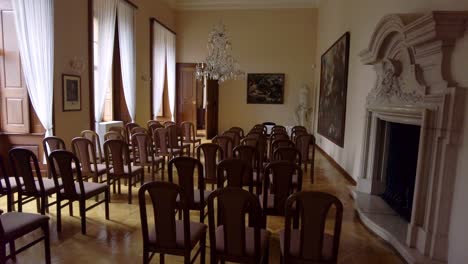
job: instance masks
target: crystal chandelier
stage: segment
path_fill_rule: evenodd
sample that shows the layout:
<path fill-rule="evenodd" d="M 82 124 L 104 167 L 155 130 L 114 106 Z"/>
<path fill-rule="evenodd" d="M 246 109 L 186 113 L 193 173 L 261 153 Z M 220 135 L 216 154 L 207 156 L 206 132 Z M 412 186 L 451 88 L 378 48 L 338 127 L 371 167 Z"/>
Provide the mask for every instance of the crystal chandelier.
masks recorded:
<path fill-rule="evenodd" d="M 232 48 L 231 43 L 227 35 L 226 28 L 224 24 L 220 22 L 219 24 L 215 25 L 209 35 L 207 47 L 208 51 L 208 55 L 206 58 L 204 63 L 199 63 L 196 68 L 196 76 L 199 80 L 205 77 L 209 79 L 216 80 L 220 83 L 228 80 L 244 78 L 245 73 L 240 70 L 237 62 L 231 54 Z"/>

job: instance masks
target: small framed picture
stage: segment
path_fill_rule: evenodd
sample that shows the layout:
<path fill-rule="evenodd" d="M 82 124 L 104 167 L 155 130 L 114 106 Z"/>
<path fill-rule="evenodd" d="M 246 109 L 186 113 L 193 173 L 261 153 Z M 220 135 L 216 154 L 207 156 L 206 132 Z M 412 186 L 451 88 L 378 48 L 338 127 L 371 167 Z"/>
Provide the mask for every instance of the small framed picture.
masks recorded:
<path fill-rule="evenodd" d="M 279 73 L 270 74 L 268 73 L 249 73 L 247 76 L 247 104 L 283 104 L 284 98 L 284 92 L 285 74 Z"/>
<path fill-rule="evenodd" d="M 75 75 L 63 74 L 62 76 L 63 94 L 62 99 L 63 97 L 63 111 L 81 111 L 81 80 L 80 76 Z"/>

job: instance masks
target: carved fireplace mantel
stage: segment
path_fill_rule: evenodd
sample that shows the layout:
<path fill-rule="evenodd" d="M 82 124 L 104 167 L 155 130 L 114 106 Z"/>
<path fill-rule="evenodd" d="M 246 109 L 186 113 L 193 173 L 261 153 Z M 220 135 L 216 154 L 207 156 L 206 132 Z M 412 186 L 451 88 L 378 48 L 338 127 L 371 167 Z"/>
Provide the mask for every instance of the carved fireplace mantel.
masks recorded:
<path fill-rule="evenodd" d="M 449 224 L 450 220 L 457 148 L 464 112 L 464 89 L 459 88 L 452 78 L 451 57 L 456 41 L 462 37 L 467 30 L 468 12 L 450 12 L 444 11 L 425 14 L 386 15 L 377 25 L 368 47 L 359 54 L 364 64 L 373 66 L 377 75 L 377 81 L 367 98 L 362 170 L 362 174 L 358 180 L 356 206 L 358 213 L 365 224 L 392 244 L 409 263 L 443 263 L 447 262 Z M 392 215 L 395 220 L 391 228 L 379 226 L 379 216 L 363 208 L 374 202 L 382 192 L 385 185 L 382 169 L 381 144 L 377 139 L 382 121 L 417 125 L 421 127 L 411 222 L 405 222 Z"/>

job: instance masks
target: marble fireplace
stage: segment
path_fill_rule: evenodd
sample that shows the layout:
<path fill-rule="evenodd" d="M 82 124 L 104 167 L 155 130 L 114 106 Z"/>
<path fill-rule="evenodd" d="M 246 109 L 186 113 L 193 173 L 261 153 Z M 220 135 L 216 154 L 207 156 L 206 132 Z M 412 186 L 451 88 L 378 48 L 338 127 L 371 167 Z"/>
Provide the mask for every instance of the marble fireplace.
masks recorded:
<path fill-rule="evenodd" d="M 463 37 L 468 27 L 468 12 L 435 11 L 427 14 L 402 14 L 385 16 L 377 25 L 367 49 L 360 53 L 361 60 L 365 64 L 373 66 L 377 75 L 377 80 L 366 101 L 366 120 L 363 151 L 362 174 L 353 193 L 357 214 L 366 226 L 392 245 L 408 263 L 447 263 L 448 235 L 451 211 L 455 164 L 457 157 L 456 147 L 459 137 L 464 109 L 464 89 L 459 88 L 451 78 L 450 62 L 453 48 L 458 40 Z"/>

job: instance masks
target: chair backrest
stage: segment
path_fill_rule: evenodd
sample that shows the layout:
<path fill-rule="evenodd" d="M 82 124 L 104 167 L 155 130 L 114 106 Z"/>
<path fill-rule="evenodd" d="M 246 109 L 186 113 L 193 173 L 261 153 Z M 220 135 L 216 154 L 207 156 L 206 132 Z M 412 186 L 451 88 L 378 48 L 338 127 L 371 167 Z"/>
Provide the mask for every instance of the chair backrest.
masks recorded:
<path fill-rule="evenodd" d="M 336 263 L 338 253 L 341 230 L 343 210 L 343 206 L 340 200 L 333 195 L 321 192 L 308 191 L 306 192 L 299 192 L 294 194 L 289 197 L 286 203 L 286 209 L 284 241 L 284 259 L 283 263 L 318 263 L 324 261 L 327 263 Z M 324 247 L 331 244 L 324 244 L 325 230 L 325 225 L 328 213 L 333 205 L 335 208 L 335 216 L 333 237 L 331 247 L 331 256 L 324 256 Z M 291 234 L 291 227 L 292 219 L 297 213 L 300 219 L 299 256 L 291 256 L 290 252 Z"/>
<path fill-rule="evenodd" d="M 296 147 L 301 153 L 303 162 L 307 162 L 309 159 L 309 153 L 310 145 L 314 144 L 315 142 L 314 136 L 310 134 L 304 134 L 297 137 L 296 136 L 295 143 Z"/>
<path fill-rule="evenodd" d="M 133 122 L 130 122 L 126 124 L 125 127 L 128 138 L 129 143 L 131 140 L 131 132 L 133 128 L 138 127 L 140 126 L 138 124 Z"/>
<path fill-rule="evenodd" d="M 169 137 L 168 132 L 166 128 L 157 128 L 153 133 L 153 140 L 155 147 L 155 148 L 158 152 L 158 154 L 165 156 L 169 155 L 171 153 L 171 149 L 168 143 L 169 139 Z"/>
<path fill-rule="evenodd" d="M 247 136 L 251 134 L 265 134 L 265 130 L 262 128 L 258 127 L 256 128 L 252 128 L 247 134 Z"/>
<path fill-rule="evenodd" d="M 264 135 L 265 134 L 267 133 L 267 126 L 264 124 L 257 124 L 251 129 L 253 130 L 257 130 L 257 129 L 262 131 Z"/>
<path fill-rule="evenodd" d="M 250 170 L 254 171 L 258 174 L 259 174 L 259 170 L 261 165 L 259 163 L 259 155 L 257 150 L 255 147 L 246 145 L 242 145 L 235 148 L 234 149 L 234 157 L 242 160 L 247 163 L 246 164 Z M 249 179 L 245 179 L 243 180 L 248 180 Z"/>
<path fill-rule="evenodd" d="M 147 133 L 136 133 L 132 135 L 132 143 L 134 162 L 137 165 L 146 165 L 151 164 L 151 163 L 154 159 L 152 148 L 152 142 L 150 138 Z"/>
<path fill-rule="evenodd" d="M 212 140 L 212 142 L 218 145 L 222 148 L 224 154 L 223 158 L 230 158 L 232 157 L 233 143 L 234 143 L 232 139 L 230 137 L 226 136 L 215 136 Z"/>
<path fill-rule="evenodd" d="M 240 140 L 241 140 L 239 132 L 233 131 L 227 130 L 229 131 L 225 131 L 222 135 L 231 138 L 231 139 L 233 143 L 233 148 L 234 148 L 240 145 Z"/>
<path fill-rule="evenodd" d="M 301 153 L 297 148 L 289 146 L 284 147 L 277 147 L 273 153 L 273 160 L 284 160 L 295 163 L 296 164 L 300 167 L 301 167 L 302 161 L 302 157 Z"/>
<path fill-rule="evenodd" d="M 284 215 L 284 211 L 285 205 L 287 199 L 294 191 L 292 179 L 294 174 L 297 174 L 299 184 L 302 180 L 302 172 L 301 168 L 294 163 L 287 161 L 271 161 L 265 168 L 265 175 L 271 175 L 272 181 L 270 183 L 270 177 L 264 177 L 264 188 L 263 193 L 266 194 L 270 193 L 274 194 L 273 210 L 275 214 L 280 215 Z M 268 195 L 263 195 L 263 204 L 267 204 Z"/>
<path fill-rule="evenodd" d="M 205 178 L 206 182 L 217 183 L 216 167 L 219 161 L 224 160 L 224 152 L 222 148 L 218 145 L 214 143 L 203 143 L 197 147 L 197 160 L 201 161 L 202 152 L 204 158 Z"/>
<path fill-rule="evenodd" d="M 294 142 L 296 139 L 299 135 L 308 134 L 307 129 L 305 127 L 301 126 L 296 126 L 292 128 L 291 133 L 291 138 Z"/>
<path fill-rule="evenodd" d="M 158 123 L 152 123 L 148 128 L 148 129 L 151 134 L 152 135 L 153 135 L 155 130 L 158 128 L 164 128 L 164 126 L 160 123 L 156 121 Z"/>
<path fill-rule="evenodd" d="M 224 250 L 223 255 L 225 260 L 230 261 L 236 260 L 244 263 L 248 262 L 251 263 L 246 253 L 246 216 L 250 217 L 248 225 L 254 229 L 254 249 L 256 262 L 258 264 L 262 253 L 260 248 L 261 214 L 258 198 L 253 194 L 240 188 L 230 187 L 221 189 L 218 189 L 212 192 L 208 198 L 209 235 L 211 244 L 216 245 L 216 229 L 221 226 L 224 237 Z M 217 212 L 214 206 L 215 200 L 217 201 Z"/>
<path fill-rule="evenodd" d="M 252 171 L 244 160 L 240 159 L 225 159 L 218 163 L 217 168 L 217 173 L 218 181 L 217 188 L 224 188 L 224 182 L 226 179 L 228 187 L 236 187 L 241 188 L 246 185 L 244 179 L 245 175 L 247 174 L 249 178 L 249 183 L 253 182 L 253 178 Z M 249 187 L 252 186 L 252 192 L 253 188 L 253 184 L 250 184 Z"/>
<path fill-rule="evenodd" d="M 137 126 L 139 127 L 135 127 L 131 129 L 130 138 L 135 134 L 138 133 L 144 133 L 148 134 L 148 130 L 145 128 L 141 127 Z"/>
<path fill-rule="evenodd" d="M 124 139 L 125 142 L 128 142 L 128 137 L 126 128 L 119 126 L 114 126 L 109 128 L 109 132 L 112 131 L 114 131 L 120 134 L 121 134 Z"/>
<path fill-rule="evenodd" d="M 155 120 L 151 120 L 147 121 L 147 128 L 150 132 L 151 128 L 151 126 L 154 125 L 159 125 L 163 126 L 162 125 L 159 121 Z"/>
<path fill-rule="evenodd" d="M 53 136 L 51 136 L 44 138 L 42 141 L 43 146 L 46 157 L 48 157 L 51 152 L 55 150 L 65 150 L 66 148 L 66 146 L 64 142 L 61 138 Z"/>
<path fill-rule="evenodd" d="M 238 133 L 241 139 L 242 138 L 243 138 L 245 134 L 244 135 L 244 130 L 242 128 L 238 127 L 232 127 L 228 130 L 231 131 L 233 131 Z"/>
<path fill-rule="evenodd" d="M 99 137 L 97 133 L 91 130 L 85 130 L 81 132 L 81 137 L 85 138 L 91 141 L 93 144 L 95 148 L 96 152 L 95 154 L 100 163 L 101 162 L 103 161 L 103 156 L 101 148 L 101 143 Z"/>
<path fill-rule="evenodd" d="M 275 150 L 279 147 L 295 147 L 295 146 L 294 142 L 288 139 L 277 139 L 271 142 L 271 147 L 270 152 L 271 158 L 275 159 L 274 158 L 274 154 Z"/>
<path fill-rule="evenodd" d="M 24 183 L 18 187 L 18 191 L 20 194 L 33 195 L 38 195 L 40 190 L 42 192 L 44 191 L 44 187 L 37 157 L 33 152 L 27 149 L 19 148 L 14 148 L 9 151 L 10 166 L 11 165 L 17 184 L 20 183 L 20 177 Z M 36 178 L 39 183 L 39 189 L 36 188 Z"/>
<path fill-rule="evenodd" d="M 287 130 L 285 129 L 287 128 L 281 125 L 274 125 L 272 128 L 272 133 L 274 133 L 276 131 L 282 131 L 286 132 Z"/>
<path fill-rule="evenodd" d="M 80 193 L 82 197 L 85 192 L 80 168 L 78 158 L 71 152 L 64 150 L 54 150 L 50 155 L 51 165 L 51 169 L 55 184 L 57 187 L 59 184 L 59 180 L 60 178 L 63 185 L 63 195 L 67 198 L 76 200 L 80 198 Z M 80 189 L 79 193 L 76 189 L 74 173 L 73 169 L 72 164 L 74 164 L 76 169 L 76 180 L 78 183 Z M 88 139 L 80 138 L 86 140 Z"/>
<path fill-rule="evenodd" d="M 205 186 L 204 188 L 203 166 L 200 161 L 194 158 L 190 157 L 177 157 L 170 160 L 168 164 L 168 176 L 169 182 L 174 183 L 173 170 L 174 165 L 177 171 L 178 179 L 178 184 L 186 196 L 187 206 L 192 209 L 195 204 L 195 187 L 194 183 L 195 179 L 195 173 L 197 173 L 198 183 L 198 188 L 200 200 L 200 205 L 203 209 L 205 199 L 203 199 Z"/>
<path fill-rule="evenodd" d="M 125 173 L 124 167 L 127 166 L 129 175 L 131 173 L 131 169 L 129 151 L 128 144 L 121 140 L 109 140 L 104 143 L 104 151 L 107 171 L 109 172 L 111 167 L 113 168 L 113 172 L 114 176 L 118 177 L 123 176 Z"/>
<path fill-rule="evenodd" d="M 176 125 L 176 123 L 172 121 L 165 121 L 163 124 L 163 126 L 167 128 L 167 127 L 172 125 Z"/>
<path fill-rule="evenodd" d="M 4 165 L 3 157 L 0 155 L 0 179 L 4 179 L 4 181 L 2 181 L 6 184 L 4 186 L 1 180 L 0 181 L 0 193 L 3 194 L 8 193 L 11 191 L 11 187 L 10 182 L 8 179 L 8 177 L 5 166 Z"/>
<path fill-rule="evenodd" d="M 107 132 L 104 136 L 104 141 L 111 140 L 121 140 L 125 141 L 124 137 L 119 133 L 115 131 L 111 131 Z"/>
<path fill-rule="evenodd" d="M 148 216 L 146 202 L 146 195 L 148 192 L 153 210 L 154 222 L 153 224 L 155 234 L 152 236 L 156 238 L 156 245 L 161 248 L 166 249 L 175 249 L 177 246 L 177 238 L 175 214 L 173 213 L 177 210 L 182 210 L 183 216 L 184 233 L 183 235 L 185 248 L 190 248 L 190 231 L 189 212 L 186 199 L 186 196 L 182 188 L 175 184 L 166 182 L 150 182 L 141 186 L 138 193 L 139 201 L 140 214 L 142 229 L 144 245 L 148 245 L 150 235 L 149 233 L 153 228 L 149 228 L 148 223 Z M 177 197 L 179 197 L 179 202 L 177 201 Z"/>
<path fill-rule="evenodd" d="M 181 137 L 180 139 L 179 136 L 179 127 L 176 125 L 178 124 L 173 124 L 166 126 L 166 127 L 168 135 L 168 143 L 169 147 L 178 149 L 182 147 Z"/>
<path fill-rule="evenodd" d="M 97 164 L 96 160 L 94 144 L 88 139 L 81 137 L 77 137 L 72 140 L 72 150 L 74 154 L 77 157 L 81 164 L 81 170 L 83 174 L 88 175 L 92 173 L 92 172 L 97 173 Z"/>
<path fill-rule="evenodd" d="M 241 141 L 241 145 L 251 146 L 257 148 L 258 142 L 258 138 L 250 137 L 244 137 Z"/>
<path fill-rule="evenodd" d="M 186 142 L 190 142 L 194 140 L 195 140 L 196 136 L 195 127 L 193 123 L 188 121 L 185 121 L 180 124 L 182 132 L 183 140 Z"/>

